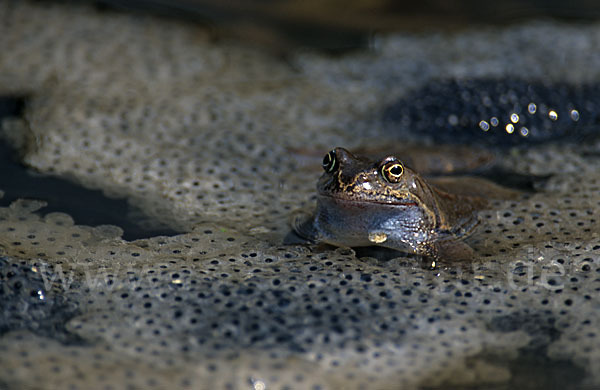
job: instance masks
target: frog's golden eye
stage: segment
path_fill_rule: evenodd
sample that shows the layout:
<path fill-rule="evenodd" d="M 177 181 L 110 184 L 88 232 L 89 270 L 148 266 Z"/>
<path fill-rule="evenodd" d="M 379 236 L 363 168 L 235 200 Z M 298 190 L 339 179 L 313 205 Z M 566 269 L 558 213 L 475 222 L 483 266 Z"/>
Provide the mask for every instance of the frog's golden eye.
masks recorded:
<path fill-rule="evenodd" d="M 404 171 L 403 165 L 396 161 L 392 162 L 389 162 L 383 165 L 381 169 L 381 174 L 385 180 L 391 183 L 395 183 L 399 182 L 402 175 Z"/>
<path fill-rule="evenodd" d="M 336 156 L 335 150 L 331 150 L 323 159 L 322 165 L 325 172 L 330 173 L 338 169 L 338 162 Z"/>

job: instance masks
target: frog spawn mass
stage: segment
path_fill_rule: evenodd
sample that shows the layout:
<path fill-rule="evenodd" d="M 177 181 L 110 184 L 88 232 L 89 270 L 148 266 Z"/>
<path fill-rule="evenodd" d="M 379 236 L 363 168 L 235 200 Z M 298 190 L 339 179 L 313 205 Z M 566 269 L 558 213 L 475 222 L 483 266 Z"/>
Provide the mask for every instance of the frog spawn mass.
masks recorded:
<path fill-rule="evenodd" d="M 577 319 L 579 310 L 595 310 L 591 295 L 582 296 L 578 289 L 595 289 L 600 246 L 590 247 L 552 236 L 539 253 L 530 248 L 516 249 L 522 261 L 510 263 L 506 275 L 494 263 L 506 261 L 507 256 L 493 255 L 489 262 L 434 271 L 422 270 L 408 259 L 383 262 L 355 258 L 350 249 L 315 253 L 306 248 L 257 247 L 252 239 L 234 231 L 223 232 L 214 226 L 199 226 L 196 232 L 170 238 L 155 238 L 125 244 L 104 228 L 77 227 L 66 215 L 50 214 L 43 218 L 31 213 L 32 208 L 20 203 L 2 212 L 3 247 L 12 251 L 12 265 L 23 259 L 38 258 L 31 266 L 55 289 L 64 289 L 79 309 L 63 321 L 66 333 L 80 341 L 74 345 L 23 331 L 24 326 L 15 326 L 2 339 L 10 358 L 2 362 L 6 374 L 17 371 L 16 385 L 32 379 L 27 368 L 42 363 L 38 375 L 57 384 L 65 383 L 83 387 L 92 383 L 121 387 L 160 386 L 172 382 L 191 389 L 206 383 L 219 387 L 245 387 L 249 381 L 263 381 L 274 387 L 330 387 L 340 383 L 362 387 L 404 386 L 501 382 L 510 380 L 509 368 L 481 357 L 489 354 L 510 357 L 534 340 L 547 338 L 545 346 L 555 359 L 565 359 L 564 342 L 582 336 L 579 324 L 570 330 L 571 315 Z M 539 316 L 550 324 L 546 334 L 501 326 L 509 316 Z M 516 217 L 535 214 L 507 205 L 500 217 L 485 215 L 490 228 L 513 225 Z M 514 239 L 498 237 L 497 252 L 514 251 Z M 592 317 L 586 317 L 589 329 L 583 340 L 592 341 L 591 330 L 597 324 Z M 537 218 L 538 223 L 552 224 L 553 214 Z M 123 369 L 114 375 L 107 375 L 116 363 Z M 49 253 L 33 253 L 43 242 Z M 238 370 L 235 379 L 227 374 L 232 366 Z M 585 228 L 581 228 L 577 240 L 585 240 Z M 84 370 L 86 375 L 76 376 L 74 371 Z M 550 341 L 553 332 L 563 336 Z M 455 379 L 456 370 L 466 375 Z M 584 212 L 579 221 L 588 222 Z M 531 210 L 539 209 L 532 200 Z M 532 288 L 534 294 L 522 293 Z"/>
<path fill-rule="evenodd" d="M 531 378 L 567 388 L 596 387 L 600 382 L 595 369 L 600 363 L 598 302 L 600 247 L 597 224 L 600 186 L 598 145 L 538 146 L 505 154 L 499 164 L 519 172 L 554 175 L 536 193 L 518 201 L 498 202 L 481 214 L 482 224 L 469 241 L 480 259 L 472 263 L 423 270 L 411 257 L 384 261 L 356 257 L 352 250 L 280 244 L 288 228 L 288 215 L 295 209 L 311 207 L 317 175 L 297 168 L 287 154 L 292 146 L 347 145 L 380 138 L 384 131 L 368 119 L 406 92 L 433 77 L 522 72 L 521 76 L 578 82 L 599 79 L 592 55 L 598 27 L 575 28 L 541 25 L 486 34 L 468 33 L 450 38 L 396 36 L 380 41 L 377 51 L 333 60 L 310 53 L 298 55 L 298 71 L 259 53 L 233 45 L 210 43 L 201 30 L 164 21 L 26 2 L 1 6 L 12 27 L 3 33 L 4 50 L 15 55 L 0 57 L 2 91 L 34 91 L 26 110 L 28 136 L 37 142 L 26 149 L 25 162 L 43 172 L 67 175 L 111 195 L 125 195 L 156 217 L 190 233 L 128 242 L 121 240 L 119 228 L 78 226 L 64 213 L 45 214 L 41 202 L 20 201 L 0 210 L 1 273 L 11 305 L 2 304 L 0 387 L 29 388 L 45 382 L 49 388 L 264 388 L 403 388 L 480 385 L 517 387 Z M 533 52 L 531 56 L 510 57 L 517 43 Z M 21 122 L 6 122 L 5 131 L 23 130 Z M 530 368 L 521 377 L 517 366 Z M 536 47 L 545 54 L 535 61 Z M 93 39 L 100 30 L 106 39 Z M 462 46 L 470 53 L 459 56 Z"/>
<path fill-rule="evenodd" d="M 466 80 L 442 82 L 436 81 L 393 104 L 385 112 L 384 117 L 389 126 L 400 131 L 419 133 L 424 136 L 433 135 L 438 142 L 482 143 L 514 145 L 560 138 L 584 138 L 587 133 L 597 132 L 597 127 L 600 123 L 597 112 L 600 105 L 600 91 L 597 84 L 575 86 L 559 83 L 548 85 L 532 83 L 522 80 L 506 80 L 500 83 L 496 80 Z"/>

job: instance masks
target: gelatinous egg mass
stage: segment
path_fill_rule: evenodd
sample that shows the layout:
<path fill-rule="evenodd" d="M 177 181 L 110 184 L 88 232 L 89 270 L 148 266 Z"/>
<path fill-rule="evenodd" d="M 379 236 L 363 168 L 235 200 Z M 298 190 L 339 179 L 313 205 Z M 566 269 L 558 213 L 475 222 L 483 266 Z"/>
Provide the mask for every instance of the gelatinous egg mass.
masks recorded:
<path fill-rule="evenodd" d="M 542 142 L 567 137 L 580 137 L 593 132 L 598 132 L 600 100 L 600 86 L 596 84 L 574 86 L 563 83 L 532 83 L 521 80 L 470 79 L 466 80 L 439 81 L 431 82 L 421 89 L 407 95 L 387 108 L 384 113 L 384 123 L 396 131 L 428 136 L 439 142 L 477 143 L 482 142 L 497 145 L 513 145 L 525 142 Z"/>

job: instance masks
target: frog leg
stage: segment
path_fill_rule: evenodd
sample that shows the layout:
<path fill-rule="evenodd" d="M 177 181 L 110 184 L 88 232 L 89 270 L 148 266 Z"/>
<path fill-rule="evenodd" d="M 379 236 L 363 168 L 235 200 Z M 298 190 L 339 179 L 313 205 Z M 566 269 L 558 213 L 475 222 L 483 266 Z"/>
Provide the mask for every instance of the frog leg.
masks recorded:
<path fill-rule="evenodd" d="M 291 220 L 291 225 L 295 233 L 300 237 L 304 239 L 314 243 L 320 241 L 320 236 L 314 225 L 314 217 L 303 212 L 297 212 L 292 215 Z"/>
<path fill-rule="evenodd" d="M 459 240 L 448 240 L 450 241 L 435 242 L 434 245 L 439 254 L 440 259 L 451 262 L 462 261 L 472 261 L 476 258 L 474 250 L 467 244 L 463 241 Z"/>
<path fill-rule="evenodd" d="M 475 259 L 475 254 L 472 248 L 463 241 L 449 238 L 436 241 L 431 243 L 427 243 L 419 245 L 415 248 L 415 254 L 429 257 L 435 260 L 448 261 L 448 262 L 465 261 L 471 261 Z"/>

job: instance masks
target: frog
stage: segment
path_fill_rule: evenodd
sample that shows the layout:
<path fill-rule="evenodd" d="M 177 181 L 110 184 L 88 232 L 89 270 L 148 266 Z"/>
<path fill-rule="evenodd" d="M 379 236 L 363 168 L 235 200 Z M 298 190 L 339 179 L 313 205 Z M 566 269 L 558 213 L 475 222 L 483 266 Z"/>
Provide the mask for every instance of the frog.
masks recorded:
<path fill-rule="evenodd" d="M 486 197 L 473 195 L 473 186 L 469 186 L 468 194 L 451 193 L 428 181 L 394 155 L 389 155 L 375 159 L 355 155 L 340 146 L 326 153 L 322 163 L 323 173 L 317 182 L 316 211 L 306 219 L 296 215 L 292 224 L 297 235 L 310 242 L 323 243 L 340 247 L 355 247 L 378 246 L 435 260 L 471 260 L 475 253 L 464 241 L 475 229 L 479 223 L 477 212 L 488 205 Z M 445 185 L 449 188 L 458 187 Z"/>

